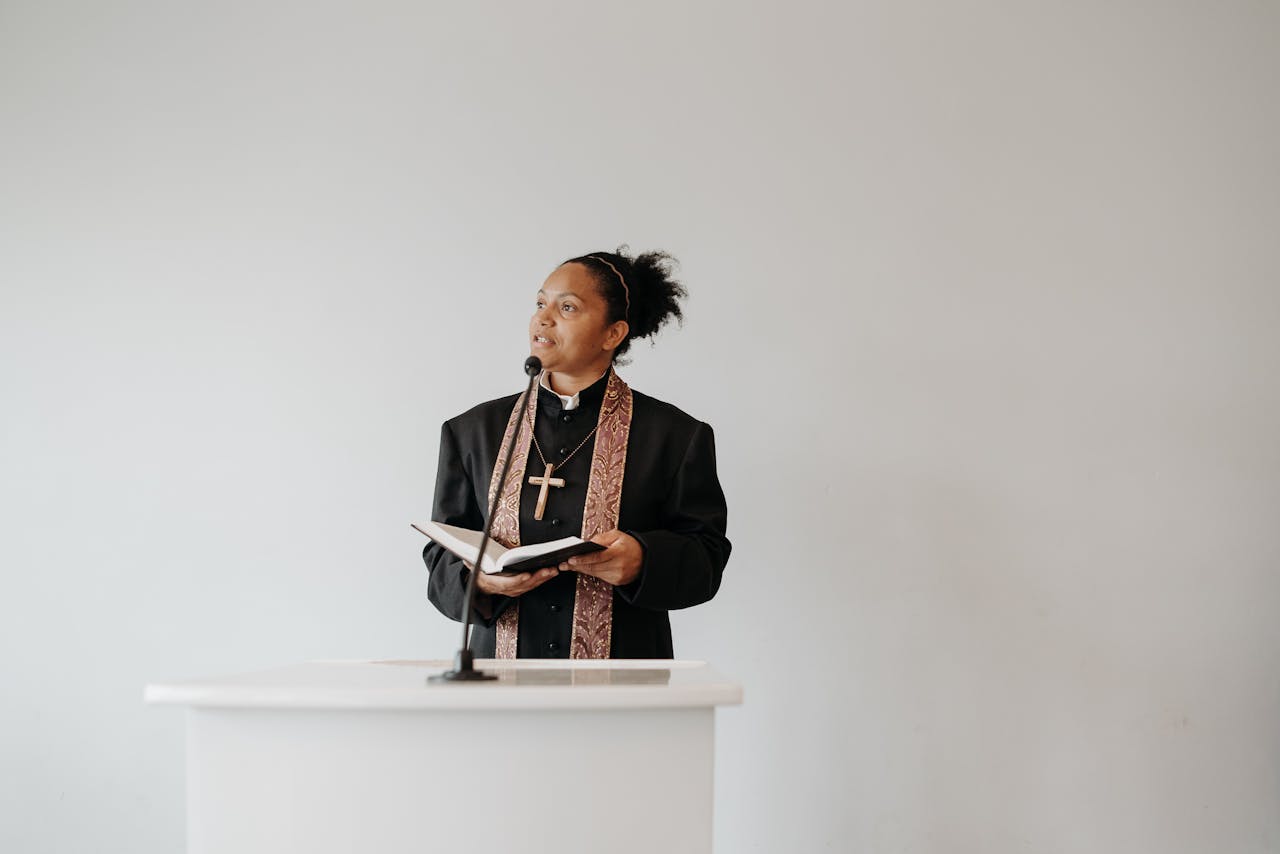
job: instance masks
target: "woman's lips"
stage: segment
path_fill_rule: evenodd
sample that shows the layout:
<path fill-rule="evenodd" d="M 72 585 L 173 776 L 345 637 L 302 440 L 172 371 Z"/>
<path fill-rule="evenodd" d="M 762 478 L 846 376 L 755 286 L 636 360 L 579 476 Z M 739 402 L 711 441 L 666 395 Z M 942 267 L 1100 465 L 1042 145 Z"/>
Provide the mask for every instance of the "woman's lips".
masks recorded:
<path fill-rule="evenodd" d="M 553 342 L 542 336 L 534 336 L 532 342 L 535 347 L 546 347 L 553 346 Z"/>

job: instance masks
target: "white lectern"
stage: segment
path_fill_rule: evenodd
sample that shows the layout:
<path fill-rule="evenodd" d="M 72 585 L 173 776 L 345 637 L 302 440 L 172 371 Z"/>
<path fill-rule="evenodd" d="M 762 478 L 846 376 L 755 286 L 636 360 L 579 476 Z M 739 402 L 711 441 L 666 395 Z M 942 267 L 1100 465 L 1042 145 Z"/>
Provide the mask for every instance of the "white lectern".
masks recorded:
<path fill-rule="evenodd" d="M 710 852 L 712 842 L 714 707 L 742 702 L 742 688 L 699 662 L 651 661 L 481 660 L 476 667 L 500 675 L 497 683 L 431 684 L 426 678 L 449 667 L 445 661 L 323 661 L 222 678 L 147 685 L 146 701 L 187 706 L 187 837 L 189 854 L 469 852 L 617 852 Z"/>

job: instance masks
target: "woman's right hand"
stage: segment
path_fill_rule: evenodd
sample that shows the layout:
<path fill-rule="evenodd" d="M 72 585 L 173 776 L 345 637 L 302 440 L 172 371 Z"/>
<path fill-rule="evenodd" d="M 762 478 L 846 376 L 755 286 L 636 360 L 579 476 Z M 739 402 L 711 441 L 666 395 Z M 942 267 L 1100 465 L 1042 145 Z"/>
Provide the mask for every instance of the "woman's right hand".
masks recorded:
<path fill-rule="evenodd" d="M 518 597 L 555 577 L 560 571 L 555 568 L 546 568 L 537 571 L 507 575 L 480 573 L 476 580 L 477 588 L 483 593 Z M 472 569 L 471 565 L 467 563 L 468 568 Z"/>

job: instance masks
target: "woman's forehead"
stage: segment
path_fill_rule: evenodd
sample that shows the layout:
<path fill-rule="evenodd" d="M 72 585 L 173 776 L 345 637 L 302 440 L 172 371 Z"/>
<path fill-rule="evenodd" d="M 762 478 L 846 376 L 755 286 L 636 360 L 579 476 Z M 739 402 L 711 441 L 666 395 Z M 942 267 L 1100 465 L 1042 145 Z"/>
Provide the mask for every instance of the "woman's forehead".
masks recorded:
<path fill-rule="evenodd" d="M 555 269 L 547 278 L 541 286 L 541 292 L 549 297 L 563 296 L 572 294 L 584 299 L 600 299 L 594 277 L 591 272 L 578 263 L 566 263 Z"/>

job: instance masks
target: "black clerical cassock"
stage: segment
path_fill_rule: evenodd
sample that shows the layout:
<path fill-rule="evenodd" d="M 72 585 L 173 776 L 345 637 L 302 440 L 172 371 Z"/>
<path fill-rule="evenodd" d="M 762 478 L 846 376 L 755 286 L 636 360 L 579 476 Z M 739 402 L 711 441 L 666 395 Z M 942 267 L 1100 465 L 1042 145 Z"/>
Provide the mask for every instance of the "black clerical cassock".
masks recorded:
<path fill-rule="evenodd" d="M 630 584 L 613 588 L 613 616 L 610 658 L 670 658 L 674 655 L 667 611 L 700 604 L 715 596 L 732 546 L 726 536 L 726 503 L 716 474 L 713 429 L 672 406 L 635 391 L 618 526 L 640 542 L 645 553 L 639 576 Z M 527 480 L 546 474 L 539 456 L 531 454 L 522 478 L 519 524 L 520 543 L 532 544 L 580 534 L 595 438 L 588 437 L 598 420 L 609 374 L 579 393 L 579 407 L 567 411 L 559 395 L 539 386 L 534 436 L 548 463 L 570 460 L 554 472 L 566 485 L 550 489 L 541 521 L 533 518 L 540 488 Z M 432 519 L 439 522 L 479 530 L 499 448 L 518 394 L 481 404 L 443 424 Z M 565 572 L 519 597 L 518 657 L 569 657 L 576 573 Z M 433 542 L 422 553 L 430 574 L 428 597 L 444 615 L 460 621 L 468 571 L 461 560 Z M 478 657 L 493 657 L 496 646 L 495 623 L 516 599 L 476 592 L 472 648 Z"/>

